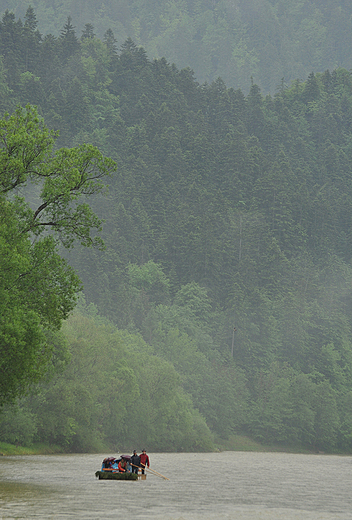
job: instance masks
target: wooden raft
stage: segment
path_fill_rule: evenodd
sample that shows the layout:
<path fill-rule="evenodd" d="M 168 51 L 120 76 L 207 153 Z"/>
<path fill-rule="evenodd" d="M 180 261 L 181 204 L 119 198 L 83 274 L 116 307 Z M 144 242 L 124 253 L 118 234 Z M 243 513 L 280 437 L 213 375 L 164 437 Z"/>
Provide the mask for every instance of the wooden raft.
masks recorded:
<path fill-rule="evenodd" d="M 109 471 L 97 471 L 95 474 L 96 477 L 100 479 L 113 480 L 130 480 L 134 481 L 138 479 L 138 475 L 134 473 L 126 472 L 122 473 Z"/>

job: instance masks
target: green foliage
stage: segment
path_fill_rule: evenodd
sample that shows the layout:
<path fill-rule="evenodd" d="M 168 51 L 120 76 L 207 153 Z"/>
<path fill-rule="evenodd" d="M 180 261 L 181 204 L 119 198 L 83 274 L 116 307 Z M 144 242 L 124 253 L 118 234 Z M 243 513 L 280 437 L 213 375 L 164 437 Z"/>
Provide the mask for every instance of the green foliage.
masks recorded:
<path fill-rule="evenodd" d="M 115 449 L 145 444 L 156 450 L 212 450 L 212 437 L 203 417 L 193 407 L 191 400 L 181 388 L 178 374 L 172 364 L 155 356 L 152 349 L 140 337 L 119 332 L 110 323 L 100 324 L 100 318 L 85 317 L 77 313 L 65 323 L 64 330 L 69 346 L 71 357 L 70 365 L 63 374 L 57 376 L 49 383 L 42 386 L 38 395 L 27 399 L 27 405 L 37 419 L 37 431 L 36 440 L 60 445 L 68 451 L 85 451 L 100 450 L 107 445 Z"/>
<path fill-rule="evenodd" d="M 205 288 L 201 287 L 195 282 L 191 282 L 180 289 L 175 296 L 174 303 L 176 306 L 183 307 L 185 311 L 189 314 L 190 318 L 194 320 L 204 320 L 204 322 L 208 322 L 211 312 L 211 304 L 207 294 Z"/>
<path fill-rule="evenodd" d="M 101 240 L 90 236 L 91 229 L 100 228 L 100 221 L 87 204 L 77 202 L 80 197 L 99 192 L 103 186 L 100 178 L 114 168 L 114 163 L 106 159 L 92 145 L 83 145 L 75 149 L 63 149 L 53 152 L 54 134 L 47 129 L 34 108 L 28 105 L 25 109 L 18 108 L 12 116 L 6 115 L 0 122 L 0 166 L 1 170 L 0 193 L 0 292 L 1 296 L 0 343 L 0 405 L 26 392 L 29 386 L 42 378 L 50 362 L 54 366 L 55 344 L 50 338 L 75 305 L 77 294 L 81 288 L 80 280 L 73 270 L 58 253 L 59 240 L 69 248 L 77 238 L 84 245 L 101 244 Z M 18 190 L 31 183 L 35 190 L 35 195 L 30 202 L 17 195 Z M 54 230 L 53 234 L 45 233 L 46 229 Z"/>
<path fill-rule="evenodd" d="M 305 374 L 297 374 L 290 369 L 276 365 L 268 371 L 261 373 L 258 379 L 258 386 L 256 390 L 255 403 L 251 410 L 250 425 L 250 430 L 256 438 L 267 443 L 273 441 L 277 443 L 314 446 L 315 442 L 315 424 L 316 410 L 314 406 L 314 395 L 316 387 Z"/>
<path fill-rule="evenodd" d="M 79 282 L 72 270 L 57 254 L 49 236 L 42 244 L 44 252 L 40 251 L 40 242 L 32 246 L 28 236 L 20 231 L 15 209 L 10 202 L 3 200 L 1 204 L 1 230 L 0 234 L 1 246 L 1 280 L 0 284 L 1 298 L 1 357 L 0 368 L 1 372 L 0 387 L 1 404 L 25 392 L 28 385 L 40 379 L 51 356 L 52 348 L 46 338 L 42 327 L 56 327 L 72 308 L 74 303 L 75 293 L 79 288 Z M 37 293 L 37 285 L 41 291 Z"/>
<path fill-rule="evenodd" d="M 7 407 L 2 410 L 0 418 L 0 436 L 3 442 L 11 444 L 26 446 L 30 446 L 37 432 L 36 422 L 36 418 L 34 414 L 29 412 L 25 407 L 20 406 L 18 407 Z"/>
<path fill-rule="evenodd" d="M 137 265 L 131 263 L 128 267 L 128 271 L 129 281 L 132 287 L 135 287 L 148 295 L 152 301 L 158 304 L 168 300 L 169 288 L 169 280 L 168 280 L 160 267 L 152 261 L 150 261 L 140 267 Z"/>

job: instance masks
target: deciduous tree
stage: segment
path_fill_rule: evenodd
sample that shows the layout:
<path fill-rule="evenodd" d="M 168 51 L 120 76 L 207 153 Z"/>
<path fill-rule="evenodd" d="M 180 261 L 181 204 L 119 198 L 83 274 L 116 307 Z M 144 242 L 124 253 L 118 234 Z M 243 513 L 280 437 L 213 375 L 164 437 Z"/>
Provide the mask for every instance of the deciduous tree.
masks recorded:
<path fill-rule="evenodd" d="M 34 108 L 28 105 L 25 109 L 18 108 L 12 116 L 6 115 L 0 122 L 0 333 L 0 405 L 26 392 L 28 386 L 42 377 L 53 354 L 53 348 L 44 329 L 59 329 L 62 322 L 74 307 L 81 283 L 74 271 L 58 253 L 59 242 L 70 248 L 76 239 L 86 246 L 93 245 L 102 246 L 101 238 L 91 236 L 92 230 L 101 230 L 101 222 L 86 203 L 79 201 L 85 196 L 100 192 L 103 187 L 102 177 L 114 169 L 116 163 L 106 158 L 93 146 L 85 145 L 76 148 L 53 151 L 55 134 L 47 129 Z M 19 196 L 26 186 L 31 188 L 30 202 Z"/>

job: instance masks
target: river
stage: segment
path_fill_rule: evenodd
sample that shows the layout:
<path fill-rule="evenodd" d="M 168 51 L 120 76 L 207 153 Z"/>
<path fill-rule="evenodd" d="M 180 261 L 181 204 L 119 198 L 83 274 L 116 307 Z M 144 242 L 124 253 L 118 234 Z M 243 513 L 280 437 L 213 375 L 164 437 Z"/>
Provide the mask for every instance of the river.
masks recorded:
<path fill-rule="evenodd" d="M 145 481 L 100 481 L 95 478 L 95 471 L 100 468 L 103 455 L 63 455 L 0 457 L 0 519 L 110 519 L 114 518 L 182 520 L 276 520 L 313 520 L 352 519 L 352 457 L 269 453 L 221 452 L 223 453 L 149 454 L 152 468 L 171 480 L 166 480 L 149 473 Z"/>

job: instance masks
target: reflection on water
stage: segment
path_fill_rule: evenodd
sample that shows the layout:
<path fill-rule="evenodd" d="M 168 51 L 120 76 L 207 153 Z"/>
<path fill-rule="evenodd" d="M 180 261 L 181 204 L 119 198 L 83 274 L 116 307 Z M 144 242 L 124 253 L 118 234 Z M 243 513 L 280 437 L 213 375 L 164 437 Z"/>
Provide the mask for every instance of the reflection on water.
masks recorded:
<path fill-rule="evenodd" d="M 102 519 L 118 518 L 123 515 L 137 519 L 198 520 L 202 519 L 271 520 L 279 519 L 290 520 L 306 519 L 313 520 L 352 519 L 351 476 L 351 457 L 262 453 L 225 452 L 206 454 L 151 454 L 151 467 L 171 480 L 165 480 L 149 473 L 146 481 L 100 481 L 95 479 L 94 473 L 100 466 L 103 455 L 81 455 L 6 457 L 0 457 L 0 519 L 28 518 L 57 519 L 63 518 Z"/>

